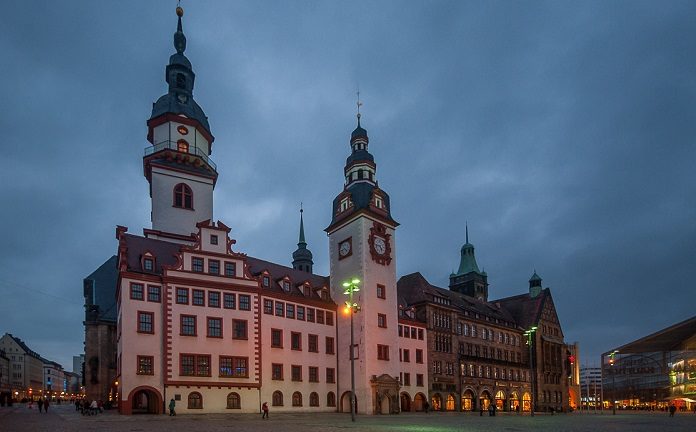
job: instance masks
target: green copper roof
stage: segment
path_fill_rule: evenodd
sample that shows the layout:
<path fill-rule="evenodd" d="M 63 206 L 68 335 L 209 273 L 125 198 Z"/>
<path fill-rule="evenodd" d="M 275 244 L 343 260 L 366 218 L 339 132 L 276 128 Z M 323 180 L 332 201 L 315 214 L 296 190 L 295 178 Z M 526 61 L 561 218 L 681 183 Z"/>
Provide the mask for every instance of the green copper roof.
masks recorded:
<path fill-rule="evenodd" d="M 469 242 L 468 235 L 468 223 L 466 229 L 466 243 L 462 246 L 461 251 L 461 255 L 460 264 L 456 276 L 467 274 L 472 272 L 481 273 L 476 262 L 474 250 L 474 246 Z"/>
<path fill-rule="evenodd" d="M 538 274 L 537 274 L 535 270 L 534 271 L 534 272 L 529 281 L 529 282 L 536 281 L 542 281 L 542 280 Z"/>

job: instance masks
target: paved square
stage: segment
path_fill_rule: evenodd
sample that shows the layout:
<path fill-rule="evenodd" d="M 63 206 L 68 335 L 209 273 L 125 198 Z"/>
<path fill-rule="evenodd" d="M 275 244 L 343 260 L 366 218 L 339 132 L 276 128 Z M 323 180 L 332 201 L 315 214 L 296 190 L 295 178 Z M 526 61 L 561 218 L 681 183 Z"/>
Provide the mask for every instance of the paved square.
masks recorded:
<path fill-rule="evenodd" d="M 609 413 L 597 414 L 538 415 L 533 417 L 503 414 L 493 417 L 454 413 L 406 414 L 391 416 L 359 416 L 355 423 L 351 423 L 349 416 L 344 414 L 275 414 L 271 412 L 270 420 L 262 420 L 260 415 L 234 414 L 179 415 L 175 417 L 145 415 L 137 416 L 122 416 L 114 412 L 108 412 L 97 416 L 85 417 L 74 411 L 73 405 L 52 405 L 48 414 L 38 412 L 36 408 L 30 410 L 24 405 L 0 408 L 0 431 L 5 432 L 63 432 L 68 431 L 93 432 L 161 432 L 275 431 L 283 432 L 342 431 L 437 432 L 529 431 L 568 432 L 584 431 L 599 432 L 628 431 L 632 432 L 677 431 L 696 431 L 696 414 L 678 413 L 673 419 L 664 413 L 624 413 L 613 416 Z"/>

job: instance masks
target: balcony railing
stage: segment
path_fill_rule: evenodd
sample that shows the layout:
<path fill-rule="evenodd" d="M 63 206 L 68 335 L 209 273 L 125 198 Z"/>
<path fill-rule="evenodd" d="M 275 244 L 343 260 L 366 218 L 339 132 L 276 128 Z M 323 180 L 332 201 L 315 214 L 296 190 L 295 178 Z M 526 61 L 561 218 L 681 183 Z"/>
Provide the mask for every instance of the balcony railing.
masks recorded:
<path fill-rule="evenodd" d="M 167 149 L 179 152 L 179 153 L 188 154 L 201 158 L 204 161 L 211 167 L 215 170 L 217 170 L 216 164 L 214 163 L 204 151 L 197 147 L 193 146 L 189 144 L 187 151 L 180 150 L 178 142 L 172 141 L 163 141 L 150 147 L 145 148 L 144 156 L 148 156 L 154 154 L 163 150 Z"/>

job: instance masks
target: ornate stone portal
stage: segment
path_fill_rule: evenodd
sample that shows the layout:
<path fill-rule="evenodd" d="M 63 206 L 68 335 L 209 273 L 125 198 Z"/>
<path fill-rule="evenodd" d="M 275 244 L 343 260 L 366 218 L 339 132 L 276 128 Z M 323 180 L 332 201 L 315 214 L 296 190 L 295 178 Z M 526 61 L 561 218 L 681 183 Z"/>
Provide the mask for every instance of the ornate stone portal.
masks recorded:
<path fill-rule="evenodd" d="M 399 399 L 400 385 L 399 380 L 386 374 L 383 374 L 378 377 L 374 376 L 370 381 L 373 396 L 374 394 L 372 414 L 397 414 L 400 412 L 399 403 Z"/>

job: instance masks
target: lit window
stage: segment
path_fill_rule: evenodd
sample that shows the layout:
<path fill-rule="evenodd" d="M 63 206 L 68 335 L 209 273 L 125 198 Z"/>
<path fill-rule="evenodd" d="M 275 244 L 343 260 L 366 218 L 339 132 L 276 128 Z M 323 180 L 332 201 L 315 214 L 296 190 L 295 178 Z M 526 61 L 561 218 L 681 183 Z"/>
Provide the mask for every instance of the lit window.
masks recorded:
<path fill-rule="evenodd" d="M 185 140 L 182 139 L 177 142 L 177 149 L 179 152 L 188 153 L 189 151 L 189 143 Z"/>
<path fill-rule="evenodd" d="M 184 126 L 183 125 L 179 125 L 177 128 L 177 131 L 182 135 L 186 135 L 189 133 L 188 129 Z"/>
<path fill-rule="evenodd" d="M 154 373 L 153 367 L 154 361 L 154 356 L 137 356 L 137 375 L 153 375 Z"/>

